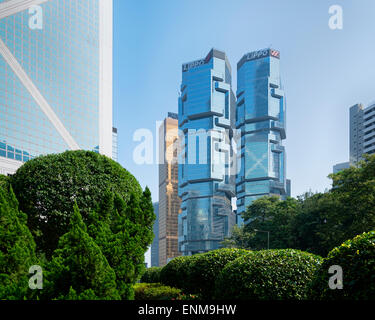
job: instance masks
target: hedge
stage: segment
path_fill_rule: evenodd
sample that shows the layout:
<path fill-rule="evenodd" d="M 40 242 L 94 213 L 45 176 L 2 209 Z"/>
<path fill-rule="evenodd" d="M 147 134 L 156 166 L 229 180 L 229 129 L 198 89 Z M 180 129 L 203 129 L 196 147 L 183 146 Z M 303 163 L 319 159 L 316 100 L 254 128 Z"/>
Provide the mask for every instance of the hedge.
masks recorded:
<path fill-rule="evenodd" d="M 159 283 L 139 283 L 134 285 L 135 300 L 169 300 L 176 299 L 181 295 L 181 290 L 167 286 L 164 286 Z"/>
<path fill-rule="evenodd" d="M 375 300 L 375 231 L 361 234 L 352 239 L 345 242 L 340 246 L 333 249 L 328 255 L 319 269 L 317 270 L 315 278 L 311 285 L 311 299 L 326 300 Z M 328 284 L 329 278 L 334 275 L 328 273 L 330 267 L 335 265 L 341 267 L 343 272 L 342 289 L 330 289 Z"/>
<path fill-rule="evenodd" d="M 215 282 L 219 274 L 228 263 L 249 252 L 249 251 L 242 249 L 220 249 L 212 251 L 196 256 L 196 258 L 189 263 L 189 273 L 187 280 L 190 286 L 191 286 L 190 291 L 201 295 L 203 299 L 212 299 L 215 291 Z"/>
<path fill-rule="evenodd" d="M 315 272 L 322 262 L 322 258 L 312 254 L 292 249 L 283 249 L 281 250 L 266 250 L 250 252 L 228 264 L 220 274 L 216 282 L 215 289 L 215 298 L 220 299 L 268 300 L 306 299 L 308 295 L 308 286 L 312 280 Z"/>
<path fill-rule="evenodd" d="M 141 283 L 157 283 L 161 282 L 160 278 L 160 274 L 162 269 L 162 267 L 152 267 L 147 269 L 146 269 L 142 276 L 140 280 Z"/>
<path fill-rule="evenodd" d="M 161 269 L 160 278 L 162 284 L 181 289 L 186 293 L 191 293 L 191 290 L 195 290 L 189 284 L 187 280 L 189 276 L 190 272 L 190 263 L 196 259 L 200 254 L 190 256 L 180 256 L 173 259 L 165 266 Z"/>

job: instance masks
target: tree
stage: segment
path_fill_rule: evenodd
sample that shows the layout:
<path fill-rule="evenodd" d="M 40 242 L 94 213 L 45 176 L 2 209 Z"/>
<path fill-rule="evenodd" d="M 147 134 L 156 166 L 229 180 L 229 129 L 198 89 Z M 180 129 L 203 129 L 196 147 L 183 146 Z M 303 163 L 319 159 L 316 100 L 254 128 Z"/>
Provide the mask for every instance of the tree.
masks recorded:
<path fill-rule="evenodd" d="M 73 212 L 70 223 L 70 230 L 60 238 L 58 248 L 54 251 L 51 262 L 47 266 L 47 279 L 46 288 L 42 293 L 42 298 L 47 299 L 72 299 L 76 300 L 87 299 L 120 299 L 116 286 L 116 276 L 99 247 L 92 238 L 88 235 L 86 226 L 82 218 L 77 205 L 75 203 Z"/>
<path fill-rule="evenodd" d="M 291 222 L 298 212 L 299 204 L 297 200 L 289 198 L 285 201 L 280 200 L 280 198 L 275 196 L 265 196 L 254 201 L 247 209 L 243 216 L 245 222 L 244 226 L 234 228 L 231 238 L 225 241 L 223 245 L 255 250 L 266 249 L 268 245 L 267 232 L 258 232 L 254 230 L 268 231 L 270 235 L 270 248 L 278 249 L 281 248 L 287 248 L 291 246 L 290 227 Z"/>
<path fill-rule="evenodd" d="M 35 238 L 39 250 L 45 253 L 49 258 L 58 245 L 59 237 L 68 232 L 70 218 L 74 202 L 78 204 L 84 221 L 86 221 L 90 212 L 97 209 L 100 204 L 103 194 L 107 190 L 119 194 L 125 203 L 129 201 L 131 192 L 142 196 L 142 190 L 137 180 L 116 162 L 102 155 L 87 151 L 67 151 L 67 152 L 39 157 L 25 163 L 11 178 L 11 182 L 20 205 L 20 209 L 28 215 L 28 225 Z"/>
<path fill-rule="evenodd" d="M 116 279 L 117 287 L 122 299 L 133 299 L 133 285 L 143 272 L 144 266 L 144 254 L 152 240 L 152 230 L 150 226 L 155 218 L 153 211 L 153 207 L 148 205 L 151 200 L 150 193 L 148 188 L 140 198 L 137 194 L 131 193 L 129 201 L 127 205 L 118 194 L 114 195 L 109 192 L 104 194 L 103 201 L 98 213 L 93 212 L 89 220 L 92 221 L 88 229 L 90 234 L 101 249 L 116 274 Z"/>
<path fill-rule="evenodd" d="M 336 246 L 345 240 L 352 238 L 356 235 L 373 230 L 375 229 L 375 155 L 365 155 L 365 160 L 361 161 L 358 167 L 353 166 L 348 169 L 339 172 L 330 176 L 333 182 L 331 192 L 333 196 L 340 204 L 340 212 L 336 216 L 342 227 L 342 237 L 337 241 Z"/>
<path fill-rule="evenodd" d="M 35 242 L 26 224 L 27 219 L 26 215 L 18 210 L 18 203 L 11 187 L 3 177 L 0 180 L 0 299 L 17 299 L 15 300 L 34 297 L 34 293 L 29 288 L 29 268 L 34 265 L 38 264 L 35 252 Z"/>

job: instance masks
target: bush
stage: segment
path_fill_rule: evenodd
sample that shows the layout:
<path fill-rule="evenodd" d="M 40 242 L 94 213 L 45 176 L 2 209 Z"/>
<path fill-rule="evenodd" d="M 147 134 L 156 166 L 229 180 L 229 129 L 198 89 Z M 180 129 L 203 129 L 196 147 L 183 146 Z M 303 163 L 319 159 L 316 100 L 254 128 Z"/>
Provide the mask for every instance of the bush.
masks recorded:
<path fill-rule="evenodd" d="M 81 300 L 85 299 L 96 300 L 119 300 L 120 296 L 116 287 L 116 274 L 109 264 L 99 247 L 87 233 L 87 229 L 83 221 L 77 206 L 75 205 L 73 214 L 71 220 L 71 230 L 59 239 L 59 246 L 54 253 L 51 262 L 47 264 L 45 289 L 40 291 L 43 299 L 49 299 L 70 300 L 74 299 Z"/>
<path fill-rule="evenodd" d="M 162 269 L 161 267 L 152 267 L 147 269 L 146 269 L 142 276 L 140 280 L 141 283 L 159 283 L 161 282 L 160 278 L 160 274 Z"/>
<path fill-rule="evenodd" d="M 28 225 L 35 237 L 38 248 L 50 256 L 57 246 L 59 237 L 68 232 L 69 223 L 75 201 L 80 209 L 82 217 L 85 222 L 92 210 L 96 210 L 100 205 L 103 194 L 107 190 L 120 195 L 125 202 L 129 201 L 131 193 L 141 196 L 142 190 L 137 180 L 116 162 L 103 155 L 88 151 L 68 151 L 60 154 L 53 154 L 36 158 L 25 163 L 11 178 L 11 183 L 20 205 L 20 210 L 28 214 Z"/>
<path fill-rule="evenodd" d="M 35 291 L 30 290 L 28 285 L 29 277 L 29 268 L 34 265 L 38 265 L 39 263 L 35 253 L 35 242 L 26 224 L 27 220 L 27 216 L 18 210 L 18 203 L 12 190 L 11 186 L 5 184 L 1 184 L 1 182 L 7 180 L 0 177 L 0 299 L 14 300 L 31 299 L 35 299 Z"/>
<path fill-rule="evenodd" d="M 20 207 L 28 216 L 28 226 L 35 238 L 38 250 L 49 261 L 58 247 L 59 239 L 75 227 L 69 224 L 73 213 L 73 204 L 78 204 L 79 210 L 88 235 L 98 247 L 111 268 L 115 272 L 116 290 L 122 299 L 133 299 L 133 285 L 143 272 L 144 268 L 144 254 L 151 243 L 153 238 L 153 224 L 155 217 L 150 192 L 148 188 L 143 192 L 137 180 L 126 170 L 114 161 L 102 155 L 87 151 L 68 151 L 61 154 L 44 156 L 31 160 L 24 164 L 10 180 L 20 203 Z M 78 277 L 77 282 L 68 296 L 73 297 L 77 294 L 80 298 L 91 296 L 92 292 L 84 292 L 77 289 L 79 280 L 85 281 Z M 62 291 L 66 299 L 69 288 L 64 287 Z M 88 287 L 84 283 L 81 287 Z M 0 180 L 1 186 L 5 183 Z M 59 298 L 58 291 L 55 296 Z"/>
<path fill-rule="evenodd" d="M 190 262 L 189 269 L 189 273 L 187 281 L 191 287 L 190 291 L 201 295 L 203 299 L 212 299 L 215 288 L 215 282 L 218 276 L 225 266 L 239 257 L 250 251 L 240 249 L 219 249 L 195 256 L 195 259 Z"/>
<path fill-rule="evenodd" d="M 309 253 L 291 249 L 284 249 L 282 250 L 266 250 L 250 252 L 228 264 L 221 273 L 216 282 L 215 293 L 215 297 L 219 299 L 270 300 L 307 299 L 307 286 L 311 281 L 316 270 L 322 264 L 322 258 Z"/>
<path fill-rule="evenodd" d="M 181 294 L 181 290 L 172 287 L 166 286 L 161 285 L 163 284 L 157 283 L 139 283 L 134 285 L 135 300 L 168 300 L 177 299 Z"/>
<path fill-rule="evenodd" d="M 178 288 L 188 292 L 188 283 L 187 279 L 189 274 L 189 263 L 199 255 L 195 255 L 193 256 L 183 256 L 177 257 L 171 260 L 167 265 L 162 268 L 160 275 L 160 279 L 163 284 L 169 286 Z"/>
<path fill-rule="evenodd" d="M 316 275 L 311 285 L 311 299 L 338 300 L 375 300 L 375 231 L 371 231 L 357 236 L 353 239 L 344 242 L 341 246 L 334 248 L 328 255 L 319 269 L 317 270 Z M 333 275 L 328 273 L 329 268 L 334 265 L 342 266 L 343 274 L 343 289 L 330 289 L 328 283 L 329 279 Z"/>

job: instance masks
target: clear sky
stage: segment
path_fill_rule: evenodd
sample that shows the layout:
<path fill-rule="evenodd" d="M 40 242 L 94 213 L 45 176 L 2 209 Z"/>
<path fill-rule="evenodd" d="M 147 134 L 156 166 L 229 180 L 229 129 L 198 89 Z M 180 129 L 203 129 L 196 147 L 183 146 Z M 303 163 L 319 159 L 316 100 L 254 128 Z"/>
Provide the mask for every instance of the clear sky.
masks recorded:
<path fill-rule="evenodd" d="M 154 202 L 158 200 L 158 169 L 156 165 L 137 165 L 133 160 L 133 150 L 140 142 L 133 142 L 133 134 L 139 128 L 151 129 L 156 140 L 155 121 L 162 121 L 169 111 L 177 112 L 177 100 L 181 77 L 181 64 L 205 57 L 212 47 L 225 51 L 233 68 L 233 89 L 236 90 L 236 64 L 245 53 L 271 46 L 281 52 L 281 75 L 287 100 L 287 177 L 292 180 L 292 195 L 297 196 L 308 190 L 323 191 L 331 185 L 327 177 L 335 163 L 349 161 L 349 106 L 360 102 L 366 105 L 375 99 L 375 68 L 374 64 L 375 50 L 375 0 L 270 0 L 266 1 L 240 0 L 114 0 L 114 124 L 119 130 L 119 162 L 137 178 L 143 187 L 150 186 Z M 331 30 L 328 25 L 330 15 L 328 11 L 331 5 L 340 5 L 343 10 L 343 30 Z"/>

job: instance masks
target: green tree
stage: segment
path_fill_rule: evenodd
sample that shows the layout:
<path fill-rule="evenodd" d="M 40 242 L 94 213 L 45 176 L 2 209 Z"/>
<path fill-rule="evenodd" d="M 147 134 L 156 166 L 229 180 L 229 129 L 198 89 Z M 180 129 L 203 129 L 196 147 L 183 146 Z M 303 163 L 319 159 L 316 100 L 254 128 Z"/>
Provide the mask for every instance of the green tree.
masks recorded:
<path fill-rule="evenodd" d="M 69 230 L 69 223 L 74 203 L 78 204 L 84 221 L 86 221 L 90 212 L 97 209 L 102 200 L 103 192 L 109 190 L 120 195 L 125 202 L 129 201 L 131 192 L 142 196 L 142 190 L 137 180 L 116 162 L 102 155 L 87 151 L 67 151 L 67 152 L 39 157 L 25 163 L 11 178 L 11 183 L 20 205 L 20 209 L 28 215 L 28 225 L 35 238 L 38 249 L 46 254 L 48 259 L 57 246 L 59 238 Z"/>
<path fill-rule="evenodd" d="M 31 291 L 28 284 L 29 278 L 29 268 L 34 265 L 38 264 L 35 252 L 35 242 L 26 224 L 27 219 L 26 215 L 18 210 L 18 203 L 13 192 L 11 187 L 3 177 L 0 180 L 0 299 L 16 299 L 33 298 L 35 292 Z"/>
<path fill-rule="evenodd" d="M 268 234 L 260 231 L 268 231 L 270 235 L 270 248 L 278 249 L 281 248 L 287 248 L 291 246 L 291 222 L 297 214 L 300 206 L 297 200 L 292 198 L 282 201 L 279 197 L 273 196 L 265 196 L 254 201 L 247 209 L 243 216 L 245 223 L 242 227 L 235 227 L 230 238 L 224 241 L 224 246 L 250 249 L 255 250 L 266 249 L 268 245 Z M 256 230 L 262 230 L 257 232 Z"/>
<path fill-rule="evenodd" d="M 114 195 L 109 192 L 104 194 L 103 201 L 98 213 L 93 212 L 89 220 L 92 221 L 88 229 L 90 234 L 101 249 L 116 274 L 116 279 L 117 287 L 122 299 L 133 299 L 133 285 L 143 272 L 144 266 L 144 254 L 152 240 L 152 232 L 151 227 L 144 227 L 152 224 L 152 222 L 155 218 L 152 205 L 148 206 L 149 201 L 151 203 L 150 193 L 148 188 L 140 198 L 137 194 L 131 193 L 129 201 L 127 205 L 118 194 Z"/>
<path fill-rule="evenodd" d="M 332 183 L 332 189 L 331 193 L 340 205 L 340 211 L 334 216 L 340 224 L 342 229 L 342 236 L 337 241 L 335 246 L 348 239 L 352 238 L 356 235 L 373 230 L 375 229 L 375 155 L 365 155 L 365 160 L 360 163 L 358 167 L 353 166 L 350 168 L 331 175 Z"/>
<path fill-rule="evenodd" d="M 121 299 L 116 287 L 116 276 L 99 247 L 92 238 L 88 235 L 86 226 L 83 221 L 77 205 L 75 203 L 73 212 L 70 223 L 70 230 L 60 238 L 58 248 L 54 251 L 51 262 L 47 265 L 46 280 L 46 287 L 41 294 L 44 299 L 72 299 L 76 300 L 87 299 L 98 299 L 102 300 L 107 299 Z"/>

